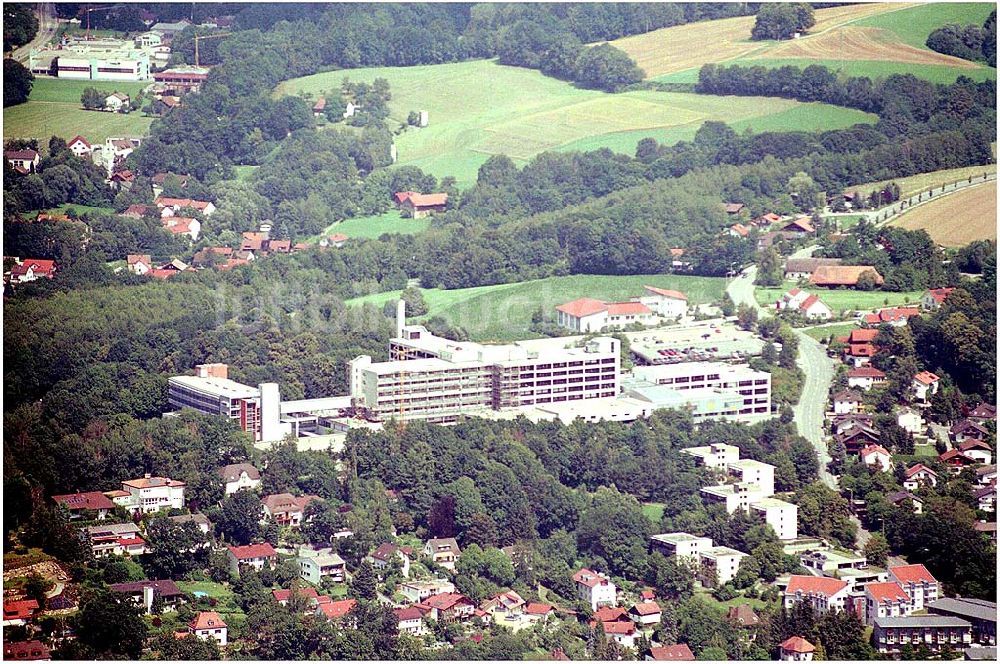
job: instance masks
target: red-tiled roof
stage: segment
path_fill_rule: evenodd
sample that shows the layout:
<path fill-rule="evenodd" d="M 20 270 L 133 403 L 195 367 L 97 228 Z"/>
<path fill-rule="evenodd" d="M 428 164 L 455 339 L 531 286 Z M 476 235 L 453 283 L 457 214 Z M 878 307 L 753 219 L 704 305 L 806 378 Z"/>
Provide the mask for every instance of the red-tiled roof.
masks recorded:
<path fill-rule="evenodd" d="M 210 202 L 191 199 L 183 199 L 160 196 L 155 199 L 154 203 L 159 207 L 183 208 L 188 207 L 198 210 L 205 210 L 210 204 Z"/>
<path fill-rule="evenodd" d="M 276 601 L 281 602 L 288 601 L 292 595 L 292 589 L 279 589 L 277 590 L 272 590 L 272 595 Z M 309 587 L 296 589 L 296 594 L 302 597 L 310 599 L 318 599 L 318 594 L 315 588 Z"/>
<path fill-rule="evenodd" d="M 5 602 L 3 606 L 4 620 L 10 620 L 25 619 L 31 617 L 39 608 L 38 602 L 33 599 L 28 600 L 20 600 Z"/>
<path fill-rule="evenodd" d="M 5 158 L 9 160 L 32 160 L 38 156 L 37 152 L 31 149 L 25 149 L 23 150 L 14 150 L 5 152 Z"/>
<path fill-rule="evenodd" d="M 590 298 L 581 298 L 576 300 L 557 306 L 557 310 L 577 318 L 588 316 L 607 310 L 608 306 L 605 302 Z"/>
<path fill-rule="evenodd" d="M 695 657 L 687 644 L 674 644 L 676 645 L 654 647 L 650 648 L 650 657 L 655 661 L 695 661 Z"/>
<path fill-rule="evenodd" d="M 615 607 L 601 606 L 594 613 L 595 619 L 601 622 L 629 621 L 627 612 L 623 607 Z"/>
<path fill-rule="evenodd" d="M 852 368 L 847 373 L 848 378 L 873 378 L 877 379 L 886 378 L 886 373 L 874 367 L 868 366 L 864 366 L 862 367 Z"/>
<path fill-rule="evenodd" d="M 897 307 L 891 308 L 883 309 L 875 313 L 867 314 L 864 319 L 867 324 L 876 325 L 885 322 L 894 322 L 901 319 L 907 319 L 910 317 L 919 316 L 920 312 L 919 308 L 913 307 Z"/>
<path fill-rule="evenodd" d="M 150 206 L 143 204 L 131 204 L 122 214 L 123 216 L 140 217 L 144 216 L 150 208 Z"/>
<path fill-rule="evenodd" d="M 639 302 L 618 302 L 616 303 L 609 303 L 607 306 L 608 314 L 616 316 L 627 315 L 635 315 L 652 314 L 651 310 L 645 305 Z"/>
<path fill-rule="evenodd" d="M 424 194 L 416 193 L 412 193 L 406 198 L 413 207 L 429 207 L 445 205 L 448 199 L 448 193 L 442 193 Z"/>
<path fill-rule="evenodd" d="M 830 597 L 847 588 L 847 583 L 841 580 L 828 577 L 819 577 L 800 575 L 792 575 L 787 586 L 786 593 L 793 594 L 800 592 L 804 594 L 822 595 Z"/>
<path fill-rule="evenodd" d="M 632 608 L 631 611 L 641 616 L 645 616 L 657 614 L 661 612 L 660 606 L 657 603 L 649 601 L 651 602 L 643 602 L 635 604 Z"/>
<path fill-rule="evenodd" d="M 201 630 L 225 628 L 227 626 L 225 622 L 217 612 L 211 611 L 203 611 L 198 613 L 196 617 L 190 621 L 189 626 L 192 630 Z"/>
<path fill-rule="evenodd" d="M 459 604 L 465 604 L 472 605 L 471 601 L 463 595 L 459 593 L 452 593 L 440 593 L 430 596 L 423 601 L 425 605 L 440 611 L 446 611 Z"/>
<path fill-rule="evenodd" d="M 67 146 L 70 147 L 76 143 L 81 143 L 89 149 L 93 146 L 89 143 L 86 139 L 79 135 L 75 135 L 67 144 Z"/>
<path fill-rule="evenodd" d="M 141 545 L 145 544 L 145 540 L 140 537 L 136 536 L 131 538 L 119 538 L 117 541 L 118 544 L 122 546 L 134 546 Z"/>
<path fill-rule="evenodd" d="M 863 457 L 867 456 L 870 454 L 877 454 L 885 456 L 891 456 L 889 452 L 885 448 L 880 445 L 868 445 L 863 448 L 859 454 Z"/>
<path fill-rule="evenodd" d="M 924 465 L 919 463 L 907 469 L 904 473 L 904 477 L 909 478 L 918 473 L 922 471 L 936 477 L 936 472 Z"/>
<path fill-rule="evenodd" d="M 930 385 L 940 380 L 940 377 L 928 371 L 921 371 L 914 376 L 914 379 L 919 382 L 926 385 Z"/>
<path fill-rule="evenodd" d="M 876 582 L 867 584 L 865 587 L 865 592 L 878 602 L 909 601 L 909 596 L 897 582 Z"/>
<path fill-rule="evenodd" d="M 400 204 L 414 195 L 418 195 L 417 192 L 407 191 L 397 192 L 394 194 L 394 198 L 397 204 Z"/>
<path fill-rule="evenodd" d="M 853 329 L 849 337 L 849 342 L 853 344 L 862 343 L 869 343 L 875 340 L 879 332 L 877 329 Z"/>
<path fill-rule="evenodd" d="M 936 289 L 931 289 L 927 291 L 927 294 L 939 304 L 943 303 L 954 290 L 954 288 L 940 288 Z"/>
<path fill-rule="evenodd" d="M 781 216 L 772 212 L 773 213 L 767 213 L 758 218 L 758 221 L 768 224 L 775 223 L 781 220 Z"/>
<path fill-rule="evenodd" d="M 396 545 L 389 543 L 382 543 L 373 551 L 371 555 L 373 559 L 388 562 L 400 550 Z"/>
<path fill-rule="evenodd" d="M 587 568 L 583 568 L 573 574 L 573 580 L 577 582 L 592 588 L 608 582 L 606 578 L 600 576 L 595 572 Z"/>
<path fill-rule="evenodd" d="M 246 560 L 258 558 L 276 557 L 276 553 L 273 547 L 268 543 L 262 543 L 260 544 L 254 544 L 243 546 L 228 546 L 227 548 L 237 560 Z"/>
<path fill-rule="evenodd" d="M 856 285 L 861 275 L 867 272 L 873 272 L 875 283 L 882 286 L 884 279 L 873 266 L 819 266 L 810 278 L 810 284 L 826 286 L 851 286 Z"/>
<path fill-rule="evenodd" d="M 114 503 L 106 496 L 100 492 L 90 492 L 60 495 L 52 496 L 53 500 L 71 510 L 78 510 L 87 509 L 91 510 L 110 509 L 114 509 Z"/>
<path fill-rule="evenodd" d="M 975 449 L 979 449 L 992 452 L 992 448 L 989 444 L 982 440 L 970 438 L 960 443 L 958 449 L 962 452 L 966 452 Z"/>
<path fill-rule="evenodd" d="M 30 661 L 41 660 L 46 661 L 51 659 L 51 653 L 49 647 L 37 640 L 30 641 L 8 641 L 4 643 L 4 659 L 10 661 Z"/>
<path fill-rule="evenodd" d="M 677 299 L 687 301 L 687 296 L 683 293 L 677 290 L 665 289 L 644 285 L 643 288 L 655 294 L 674 299 Z"/>
<path fill-rule="evenodd" d="M 554 610 L 553 607 L 548 604 L 533 602 L 527 604 L 524 610 L 525 613 L 531 615 L 545 615 Z"/>
<path fill-rule="evenodd" d="M 397 608 L 393 610 L 397 618 L 400 622 L 405 621 L 422 619 L 423 615 L 420 610 L 413 606 L 402 608 Z"/>
<path fill-rule="evenodd" d="M 815 647 L 806 640 L 798 636 L 791 636 L 779 645 L 781 649 L 789 652 L 802 653 L 811 653 L 815 651 Z"/>
<path fill-rule="evenodd" d="M 953 462 L 961 465 L 968 464 L 972 464 L 976 463 L 976 461 L 965 455 L 960 451 L 956 449 L 952 449 L 943 453 L 939 456 L 939 460 L 943 462 Z"/>
<path fill-rule="evenodd" d="M 876 347 L 871 344 L 864 343 L 862 344 L 850 344 L 848 354 L 854 357 L 873 357 L 877 351 Z"/>
<path fill-rule="evenodd" d="M 919 583 L 923 582 L 932 583 L 938 582 L 922 564 L 911 564 L 902 566 L 890 567 L 889 571 L 900 583 Z"/>
<path fill-rule="evenodd" d="M 815 229 L 810 222 L 809 217 L 801 217 L 791 221 L 782 228 L 783 231 L 793 231 L 795 232 L 800 231 L 808 233 L 814 233 Z"/>
<path fill-rule="evenodd" d="M 264 233 L 256 232 L 244 232 L 242 235 L 242 240 L 241 249 L 244 250 L 259 251 L 267 237 Z"/>
<path fill-rule="evenodd" d="M 731 230 L 741 237 L 746 237 L 749 235 L 750 229 L 745 226 L 741 224 L 735 224 L 729 228 Z"/>
<path fill-rule="evenodd" d="M 341 243 L 347 241 L 349 238 L 349 236 L 340 233 L 336 233 L 329 237 L 329 241 L 336 243 Z"/>

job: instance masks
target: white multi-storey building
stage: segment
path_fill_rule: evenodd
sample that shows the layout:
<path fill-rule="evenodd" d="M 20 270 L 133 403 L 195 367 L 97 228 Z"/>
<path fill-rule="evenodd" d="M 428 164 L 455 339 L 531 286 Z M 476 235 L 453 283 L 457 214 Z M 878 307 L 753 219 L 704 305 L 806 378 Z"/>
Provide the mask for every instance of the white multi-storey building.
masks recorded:
<path fill-rule="evenodd" d="M 719 362 L 683 362 L 675 364 L 638 366 L 632 370 L 632 377 L 637 380 L 681 391 L 711 389 L 733 393 L 741 396 L 743 405 L 739 410 L 740 415 L 769 414 L 771 409 L 771 375 L 767 372 L 757 371 L 746 365 L 731 365 Z"/>
<path fill-rule="evenodd" d="M 750 513 L 756 515 L 771 526 L 779 540 L 793 540 L 797 538 L 797 505 L 769 497 L 755 502 L 750 505 Z"/>
<path fill-rule="evenodd" d="M 680 450 L 684 453 L 695 457 L 698 464 L 709 468 L 725 468 L 731 463 L 738 461 L 740 452 L 738 447 L 722 443 L 714 443 L 707 446 L 693 447 Z"/>
<path fill-rule="evenodd" d="M 152 477 L 147 473 L 144 478 L 123 481 L 121 491 L 116 493 L 111 500 L 132 512 L 138 511 L 144 513 L 154 512 L 164 509 L 184 509 L 184 493 L 186 485 L 184 482 L 162 477 Z"/>
<path fill-rule="evenodd" d="M 699 575 L 703 585 L 709 587 L 725 585 L 736 577 L 741 561 L 749 555 L 728 547 L 720 546 L 707 549 L 700 553 L 701 566 Z"/>
<path fill-rule="evenodd" d="M 668 557 L 675 557 L 696 562 L 700 561 L 700 554 L 714 546 L 711 538 L 694 536 L 687 533 L 680 532 L 660 534 L 651 536 L 651 548 L 655 551 L 659 551 Z"/>
<path fill-rule="evenodd" d="M 589 604 L 594 611 L 603 606 L 615 606 L 617 602 L 617 587 L 608 577 L 583 567 L 573 575 L 578 597 Z"/>

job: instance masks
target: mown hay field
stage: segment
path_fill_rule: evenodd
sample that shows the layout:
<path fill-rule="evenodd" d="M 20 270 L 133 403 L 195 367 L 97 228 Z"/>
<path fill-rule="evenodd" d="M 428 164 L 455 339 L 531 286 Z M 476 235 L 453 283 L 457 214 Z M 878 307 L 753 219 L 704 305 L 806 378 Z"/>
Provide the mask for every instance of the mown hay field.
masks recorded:
<path fill-rule="evenodd" d="M 923 229 L 927 231 L 935 242 L 946 247 L 961 247 L 975 240 L 997 239 L 997 185 L 994 181 L 988 183 L 961 190 L 907 211 L 890 224 L 910 230 Z"/>

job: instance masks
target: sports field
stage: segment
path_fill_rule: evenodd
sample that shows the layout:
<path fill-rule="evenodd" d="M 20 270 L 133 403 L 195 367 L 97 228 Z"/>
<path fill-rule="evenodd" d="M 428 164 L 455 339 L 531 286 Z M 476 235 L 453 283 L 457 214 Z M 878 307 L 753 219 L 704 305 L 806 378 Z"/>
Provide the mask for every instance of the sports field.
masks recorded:
<path fill-rule="evenodd" d="M 986 3 L 956 3 L 927 5 L 878 3 L 853 5 L 816 10 L 816 25 L 801 39 L 781 42 L 749 40 L 755 17 L 742 17 L 677 26 L 617 40 L 613 43 L 631 55 L 647 73 L 647 77 L 659 81 L 692 83 L 697 81 L 698 67 L 709 62 L 776 67 L 786 65 L 804 67 L 810 64 L 823 64 L 846 75 L 875 77 L 909 73 L 937 82 L 953 82 L 958 75 L 966 75 L 976 80 L 996 79 L 996 69 L 930 51 L 924 45 L 927 35 L 934 29 L 947 23 L 982 24 L 992 7 Z"/>
<path fill-rule="evenodd" d="M 919 291 L 899 292 L 867 291 L 861 291 L 849 289 L 835 289 L 813 288 L 806 286 L 809 293 L 816 294 L 836 314 L 842 311 L 868 311 L 890 306 L 896 306 L 918 302 L 923 292 Z M 778 288 L 756 288 L 754 294 L 759 304 L 765 307 L 773 307 L 774 303 L 786 292 L 791 288 L 797 286 L 796 282 L 789 282 Z"/>
<path fill-rule="evenodd" d="M 336 233 L 342 234 L 352 238 L 377 238 L 386 233 L 397 233 L 405 235 L 419 234 L 428 228 L 431 220 L 429 218 L 417 219 L 403 218 L 397 210 L 391 210 L 381 215 L 375 215 L 350 219 L 334 223 L 327 227 L 323 232 L 306 241 L 311 244 Z"/>
<path fill-rule="evenodd" d="M 45 143 L 53 134 L 69 140 L 79 134 L 93 144 L 102 143 L 110 136 L 135 135 L 146 135 L 154 117 L 142 117 L 141 113 L 122 114 L 83 110 L 80 100 L 84 88 L 91 87 L 110 93 L 117 91 L 134 96 L 151 82 L 70 81 L 38 77 L 34 82 L 31 94 L 27 103 L 5 108 L 3 114 L 3 138 L 36 138 Z"/>
<path fill-rule="evenodd" d="M 427 128 L 407 130 L 396 139 L 400 164 L 414 164 L 439 177 L 453 174 L 461 187 L 473 183 L 479 166 L 492 154 L 504 153 L 521 163 L 543 151 L 584 145 L 586 141 L 632 153 L 639 139 L 649 135 L 664 140 L 688 139 L 705 120 L 764 125 L 772 115 L 785 125 L 803 122 L 832 129 L 875 120 L 874 116 L 827 105 L 805 105 L 795 101 L 766 98 L 743 98 L 737 103 L 726 97 L 650 91 L 638 91 L 614 95 L 594 90 L 582 90 L 533 70 L 499 65 L 491 61 L 474 61 L 451 64 L 397 68 L 376 68 L 334 71 L 284 82 L 277 88 L 277 94 L 313 93 L 339 87 L 345 75 L 354 81 L 371 81 L 380 76 L 389 80 L 392 93 L 390 108 L 392 120 L 402 122 L 411 110 L 428 110 L 430 123 Z M 786 116 L 781 115 L 800 108 L 805 109 Z"/>
<path fill-rule="evenodd" d="M 593 275 L 562 276 L 519 283 L 450 290 L 426 289 L 422 291 L 429 310 L 428 316 L 442 316 L 451 324 L 464 328 L 476 341 L 507 341 L 532 337 L 530 329 L 532 315 L 540 306 L 551 317 L 555 306 L 582 297 L 590 297 L 607 301 L 622 300 L 643 294 L 643 285 L 680 290 L 688 296 L 690 305 L 719 301 L 725 288 L 725 280 L 721 278 L 663 275 L 616 276 Z M 386 302 L 398 298 L 400 291 L 393 291 L 349 300 L 348 304 L 370 303 L 380 307 Z"/>
<path fill-rule="evenodd" d="M 996 239 L 997 186 L 996 181 L 964 189 L 911 209 L 907 211 L 890 224 L 910 230 L 925 229 L 936 243 L 948 247 L 961 247 L 975 240 Z"/>

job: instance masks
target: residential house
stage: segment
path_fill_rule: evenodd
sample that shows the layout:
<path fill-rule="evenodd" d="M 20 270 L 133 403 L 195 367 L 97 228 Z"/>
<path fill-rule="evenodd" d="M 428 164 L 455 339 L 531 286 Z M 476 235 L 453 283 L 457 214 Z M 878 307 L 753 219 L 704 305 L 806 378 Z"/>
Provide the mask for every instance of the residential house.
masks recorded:
<path fill-rule="evenodd" d="M 262 512 L 262 523 L 273 521 L 282 526 L 299 527 L 303 521 L 306 506 L 314 500 L 322 500 L 317 496 L 309 495 L 297 497 L 288 493 L 272 494 L 261 498 Z"/>
<path fill-rule="evenodd" d="M 959 650 L 972 643 L 972 628 L 969 622 L 960 618 L 948 616 L 927 615 L 927 616 L 891 617 L 879 617 L 874 620 L 873 627 L 872 642 L 877 652 L 885 654 L 899 654 L 904 646 L 909 646 L 914 652 L 923 646 L 935 654 L 946 647 L 952 650 Z"/>
<path fill-rule="evenodd" d="M 862 404 L 862 398 L 856 391 L 848 389 L 840 391 L 833 396 L 833 412 L 838 415 L 858 412 Z"/>
<path fill-rule="evenodd" d="M 401 571 L 404 578 L 409 578 L 409 574 L 412 550 L 407 547 L 408 553 L 403 551 L 401 547 L 390 543 L 382 543 L 372 553 L 367 556 L 367 559 L 378 572 L 387 569 L 390 565 L 393 559 L 398 560 L 400 565 Z"/>
<path fill-rule="evenodd" d="M 922 296 L 920 302 L 922 308 L 929 311 L 934 311 L 940 308 L 949 295 L 954 291 L 954 288 L 939 288 L 926 291 Z"/>
<path fill-rule="evenodd" d="M 9 661 L 51 661 L 51 652 L 48 646 L 38 640 L 20 641 L 9 641 L 5 640 L 3 646 L 3 659 Z"/>
<path fill-rule="evenodd" d="M 116 91 L 110 95 L 105 100 L 105 110 L 116 113 L 120 112 L 124 109 L 128 108 L 130 104 L 130 97 L 127 95 Z"/>
<path fill-rule="evenodd" d="M 792 288 L 781 297 L 776 303 L 776 309 L 786 311 L 797 311 L 806 318 L 820 320 L 829 320 L 832 316 L 832 310 L 816 296 L 798 288 Z"/>
<path fill-rule="evenodd" d="M 233 573 L 238 574 L 241 567 L 250 567 L 258 571 L 262 570 L 266 566 L 271 569 L 275 567 L 277 559 L 277 555 L 273 547 L 268 543 L 262 543 L 243 546 L 227 546 L 227 553 L 230 568 Z"/>
<path fill-rule="evenodd" d="M 862 344 L 851 344 L 845 349 L 844 356 L 845 362 L 855 367 L 869 366 L 878 349 L 874 345 L 867 343 Z"/>
<path fill-rule="evenodd" d="M 874 431 L 874 418 L 871 414 L 857 413 L 841 415 L 833 417 L 832 434 L 839 435 L 850 429 L 860 426 L 868 427 Z"/>
<path fill-rule="evenodd" d="M 863 366 L 850 368 L 847 373 L 848 384 L 849 388 L 857 388 L 866 391 L 876 386 L 887 383 L 886 373 L 872 366 Z"/>
<path fill-rule="evenodd" d="M 423 555 L 431 558 L 434 563 L 446 569 L 455 570 L 455 563 L 462 553 L 455 538 L 441 538 L 439 539 L 431 539 L 426 542 L 423 549 Z"/>
<path fill-rule="evenodd" d="M 3 627 L 14 626 L 23 626 L 33 619 L 40 607 L 38 602 L 33 599 L 23 599 L 25 600 L 5 601 L 3 607 Z"/>
<path fill-rule="evenodd" d="M 335 233 L 328 238 L 319 242 L 320 246 L 332 246 L 335 248 L 341 248 L 350 239 L 347 235 L 339 233 Z"/>
<path fill-rule="evenodd" d="M 988 429 L 981 423 L 971 419 L 963 419 L 952 426 L 949 430 L 949 437 L 953 443 L 961 443 L 968 439 L 976 439 L 981 440 L 985 439 L 990 435 Z"/>
<path fill-rule="evenodd" d="M 686 294 L 680 291 L 644 285 L 643 287 L 647 294 L 639 297 L 639 301 L 651 310 L 654 314 L 663 318 L 672 319 L 680 318 L 686 315 L 688 310 L 688 298 Z"/>
<path fill-rule="evenodd" d="M 26 174 L 35 172 L 40 161 L 40 157 L 39 153 L 32 149 L 23 149 L 5 151 L 4 155 L 6 160 L 13 170 L 21 174 Z"/>
<path fill-rule="evenodd" d="M 165 197 L 161 195 L 156 198 L 154 202 L 157 207 L 161 212 L 161 216 L 172 216 L 178 214 L 179 211 L 188 208 L 192 209 L 207 217 L 211 215 L 217 209 L 212 202 L 189 199 Z"/>
<path fill-rule="evenodd" d="M 257 490 L 261 484 L 261 476 L 259 470 L 249 463 L 239 463 L 235 464 L 231 464 L 221 467 L 218 471 L 224 484 L 224 490 L 226 496 L 233 494 L 241 490 Z"/>
<path fill-rule="evenodd" d="M 206 515 L 199 513 L 169 516 L 168 518 L 172 521 L 179 524 L 182 524 L 190 522 L 195 524 L 200 531 L 205 534 L 209 534 L 212 529 L 212 524 Z M 209 546 L 207 541 L 204 546 Z"/>
<path fill-rule="evenodd" d="M 814 234 L 816 230 L 813 226 L 809 217 L 807 216 L 803 216 L 789 222 L 779 230 L 780 232 L 798 235 Z"/>
<path fill-rule="evenodd" d="M 159 172 L 150 177 L 154 198 L 158 198 L 162 195 L 164 186 L 168 178 L 176 178 L 179 185 L 182 189 L 186 188 L 190 180 L 191 176 L 187 174 L 179 174 L 164 172 Z"/>
<path fill-rule="evenodd" d="M 417 218 L 425 218 L 434 212 L 440 212 L 446 209 L 448 198 L 448 193 L 425 194 L 414 192 L 399 192 L 394 195 L 403 217 Z"/>
<path fill-rule="evenodd" d="M 179 96 L 162 94 L 155 98 L 152 102 L 152 113 L 158 116 L 162 116 L 174 109 L 182 106 L 182 101 Z"/>
<path fill-rule="evenodd" d="M 629 609 L 629 615 L 636 624 L 641 628 L 650 628 L 660 623 L 662 612 L 660 606 L 654 601 L 638 602 Z"/>
<path fill-rule="evenodd" d="M 995 406 L 985 403 L 981 403 L 968 413 L 967 417 L 972 420 L 977 422 L 984 423 L 988 421 L 995 421 L 997 416 L 997 410 Z"/>
<path fill-rule="evenodd" d="M 163 610 L 167 612 L 175 611 L 180 605 L 186 602 L 187 595 L 179 589 L 173 580 L 144 580 L 136 582 L 110 584 L 109 588 L 113 591 L 127 595 L 136 605 L 142 606 L 146 615 L 153 614 L 153 603 L 155 598 L 160 598 L 163 603 Z"/>
<path fill-rule="evenodd" d="M 139 535 L 140 531 L 139 527 L 132 523 L 112 524 L 86 527 L 84 532 L 90 544 L 93 555 L 97 558 L 105 557 L 111 555 L 123 555 L 138 556 L 146 553 L 145 542 Z"/>
<path fill-rule="evenodd" d="M 970 438 L 968 438 L 958 445 L 958 449 L 961 453 L 979 463 L 984 464 L 989 464 L 992 460 L 992 447 L 986 441 Z"/>
<path fill-rule="evenodd" d="M 525 601 L 519 594 L 512 590 L 500 593 L 485 601 L 480 607 L 483 612 L 491 617 L 494 623 L 500 624 L 500 620 L 514 621 L 519 620 L 523 612 L 526 605 Z"/>
<path fill-rule="evenodd" d="M 586 568 L 583 568 L 574 573 L 573 578 L 578 597 L 588 603 L 594 611 L 603 606 L 614 606 L 617 602 L 617 587 L 608 577 Z"/>
<path fill-rule="evenodd" d="M 152 208 L 151 206 L 143 204 L 131 204 L 123 213 L 122 211 L 121 216 L 138 219 L 143 218 Z"/>
<path fill-rule="evenodd" d="M 220 646 L 226 646 L 228 642 L 227 638 L 228 632 L 227 625 L 218 613 L 213 611 L 201 611 L 189 622 L 188 626 L 191 633 L 203 640 L 214 639 L 218 642 Z"/>
<path fill-rule="evenodd" d="M 137 255 L 129 254 L 127 257 L 127 266 L 129 271 L 140 276 L 149 273 L 153 268 L 153 266 L 150 255 Z"/>
<path fill-rule="evenodd" d="M 423 620 L 423 615 L 419 609 L 413 606 L 408 607 L 392 609 L 398 621 L 398 633 L 405 634 L 418 637 L 425 633 L 425 626 Z"/>
<path fill-rule="evenodd" d="M 677 557 L 682 560 L 700 563 L 700 554 L 714 546 L 711 538 L 695 536 L 682 532 L 680 533 L 667 533 L 650 536 L 652 551 L 658 551 L 667 557 Z"/>
<path fill-rule="evenodd" d="M 812 661 L 815 651 L 815 647 L 809 642 L 803 638 L 798 636 L 791 636 L 779 645 L 779 661 Z"/>
<path fill-rule="evenodd" d="M 439 594 L 443 594 L 454 593 L 456 589 L 453 583 L 445 579 L 435 579 L 431 580 L 411 581 L 401 583 L 398 591 L 410 601 L 416 603 L 421 602 L 431 596 Z"/>
<path fill-rule="evenodd" d="M 876 466 L 883 472 L 890 472 L 893 466 L 891 454 L 885 448 L 880 445 L 868 445 L 863 448 L 860 453 L 861 460 L 867 466 Z"/>
<path fill-rule="evenodd" d="M 973 526 L 975 530 L 983 535 L 992 543 L 996 546 L 997 540 L 997 523 L 993 521 L 978 520 Z"/>
<path fill-rule="evenodd" d="M 997 475 L 996 464 L 985 466 L 976 468 L 977 486 L 987 486 L 996 484 Z"/>
<path fill-rule="evenodd" d="M 629 648 L 634 648 L 637 635 L 637 631 L 635 625 L 630 622 L 611 622 L 602 624 L 605 634 L 608 640 L 618 642 L 622 647 Z M 592 627 L 596 626 L 596 622 L 592 622 Z"/>
<path fill-rule="evenodd" d="M 871 278 L 877 286 L 884 285 L 884 277 L 872 266 L 863 265 L 857 266 L 841 266 L 818 266 L 808 281 L 813 285 L 832 288 L 843 287 L 857 287 L 860 278 L 865 275 Z"/>
<path fill-rule="evenodd" d="M 997 490 L 995 485 L 979 488 L 973 491 L 973 496 L 979 510 L 985 512 L 992 513 L 996 511 Z"/>
<path fill-rule="evenodd" d="M 299 549 L 296 561 L 299 565 L 301 578 L 315 585 L 320 585 L 326 577 L 337 583 L 343 582 L 346 578 L 346 562 L 330 548 L 318 549 L 304 546 Z"/>
<path fill-rule="evenodd" d="M 783 277 L 787 280 L 793 280 L 808 279 L 819 266 L 837 266 L 842 263 L 842 259 L 838 258 L 787 258 Z"/>
<path fill-rule="evenodd" d="M 792 575 L 783 594 L 783 606 L 788 611 L 800 602 L 808 602 L 819 615 L 832 610 L 837 611 L 844 610 L 848 596 L 848 585 L 846 581 L 828 577 L 821 577 L 798 575 Z"/>
<path fill-rule="evenodd" d="M 927 402 L 930 396 L 937 394 L 940 381 L 940 377 L 928 371 L 921 371 L 914 376 L 912 383 L 913 390 L 917 399 Z"/>
<path fill-rule="evenodd" d="M 905 326 L 908 322 L 909 318 L 921 315 L 919 307 L 894 307 L 882 309 L 876 312 L 865 315 L 862 320 L 864 324 L 870 327 L 877 327 L 883 324 L 888 324 L 894 327 L 898 327 Z"/>
<path fill-rule="evenodd" d="M 888 568 L 891 580 L 899 584 L 909 597 L 911 601 L 910 612 L 923 610 L 925 605 L 938 599 L 941 595 L 939 583 L 922 564 L 912 564 L 892 567 Z"/>
<path fill-rule="evenodd" d="M 854 455 L 860 453 L 861 449 L 867 445 L 880 443 L 880 435 L 878 431 L 870 427 L 860 424 L 856 424 L 833 436 L 835 440 L 846 448 L 848 455 Z"/>
<path fill-rule="evenodd" d="M 426 609 L 431 618 L 439 622 L 460 622 L 472 618 L 475 612 L 475 605 L 468 598 L 461 594 L 452 592 L 433 595 L 422 601 L 418 606 Z"/>
<path fill-rule="evenodd" d="M 78 135 L 72 138 L 67 144 L 68 149 L 74 153 L 77 157 L 84 158 L 89 158 L 92 153 L 93 149 L 92 145 L 84 138 Z"/>
<path fill-rule="evenodd" d="M 864 608 L 865 624 L 872 625 L 876 618 L 908 616 L 912 611 L 911 599 L 899 584 L 894 581 L 868 583 L 864 588 Z"/>
<path fill-rule="evenodd" d="M 938 459 L 947 466 L 955 474 L 959 474 L 963 468 L 978 464 L 975 460 L 967 456 L 957 449 L 951 449 L 939 455 Z"/>
<path fill-rule="evenodd" d="M 292 589 L 282 589 L 272 590 L 272 596 L 279 605 L 287 606 L 294 596 L 305 600 L 309 612 L 313 612 L 315 608 L 320 602 L 320 598 L 316 589 L 312 587 L 305 587 L 297 588 L 293 587 Z"/>
<path fill-rule="evenodd" d="M 112 498 L 113 502 L 122 506 L 131 512 L 151 513 L 164 509 L 183 509 L 185 504 L 185 482 L 164 477 L 154 477 L 147 473 L 143 478 L 123 481 L 121 491 L 125 494 Z"/>
<path fill-rule="evenodd" d="M 916 491 L 922 486 L 936 487 L 938 479 L 936 472 L 923 464 L 919 463 L 905 470 L 903 485 L 904 489 L 911 491 Z"/>
<path fill-rule="evenodd" d="M 186 235 L 193 241 L 197 241 L 200 234 L 201 224 L 196 218 L 175 216 L 170 215 L 161 219 L 163 227 L 175 235 Z"/>
<path fill-rule="evenodd" d="M 234 250 L 230 247 L 205 247 L 193 255 L 192 260 L 192 265 L 200 267 L 215 267 L 222 269 L 224 265 L 231 261 L 234 255 Z"/>
<path fill-rule="evenodd" d="M 745 207 L 743 203 L 734 202 L 732 203 L 724 203 L 724 209 L 727 215 L 737 215 L 742 212 Z"/>
<path fill-rule="evenodd" d="M 922 432 L 925 424 L 922 416 L 916 409 L 908 407 L 902 407 L 897 410 L 896 417 L 897 425 L 912 435 L 918 434 Z"/>
<path fill-rule="evenodd" d="M 971 623 L 972 641 L 981 645 L 993 646 L 997 645 L 997 603 L 973 598 L 942 598 L 925 604 L 929 614 L 940 616 L 951 616 L 963 619 Z"/>
<path fill-rule="evenodd" d="M 24 283 L 34 281 L 41 278 L 53 278 L 56 272 L 56 266 L 54 260 L 40 259 L 25 259 L 14 264 L 10 271 L 10 282 L 15 283 Z"/>
<path fill-rule="evenodd" d="M 909 505 L 914 514 L 922 514 L 923 500 L 917 496 L 908 491 L 897 491 L 887 495 L 886 498 L 889 503 L 897 507 L 902 507 L 905 505 Z"/>
<path fill-rule="evenodd" d="M 553 606 L 545 603 L 529 602 L 524 609 L 524 617 L 528 622 L 532 624 L 543 621 L 551 617 L 556 615 L 556 611 Z"/>
<path fill-rule="evenodd" d="M 749 555 L 729 547 L 717 546 L 701 552 L 700 557 L 700 566 L 698 577 L 704 587 L 711 587 L 722 586 L 734 579 L 738 573 L 739 567 L 743 559 Z"/>
<path fill-rule="evenodd" d="M 666 646 L 657 646 L 651 647 L 649 652 L 644 659 L 647 661 L 693 661 L 697 660 L 687 644 L 677 644 Z"/>
<path fill-rule="evenodd" d="M 104 520 L 113 510 L 115 506 L 113 502 L 101 492 L 90 492 L 58 495 L 52 496 L 53 501 L 62 506 L 68 511 L 70 520 Z"/>
<path fill-rule="evenodd" d="M 734 237 L 745 238 L 749 236 L 751 229 L 741 224 L 738 223 L 731 226 L 727 229 L 727 235 Z"/>
<path fill-rule="evenodd" d="M 732 625 L 738 628 L 754 628 L 760 625 L 760 618 L 749 604 L 741 604 L 739 605 L 730 607 L 727 612 L 727 621 Z"/>

